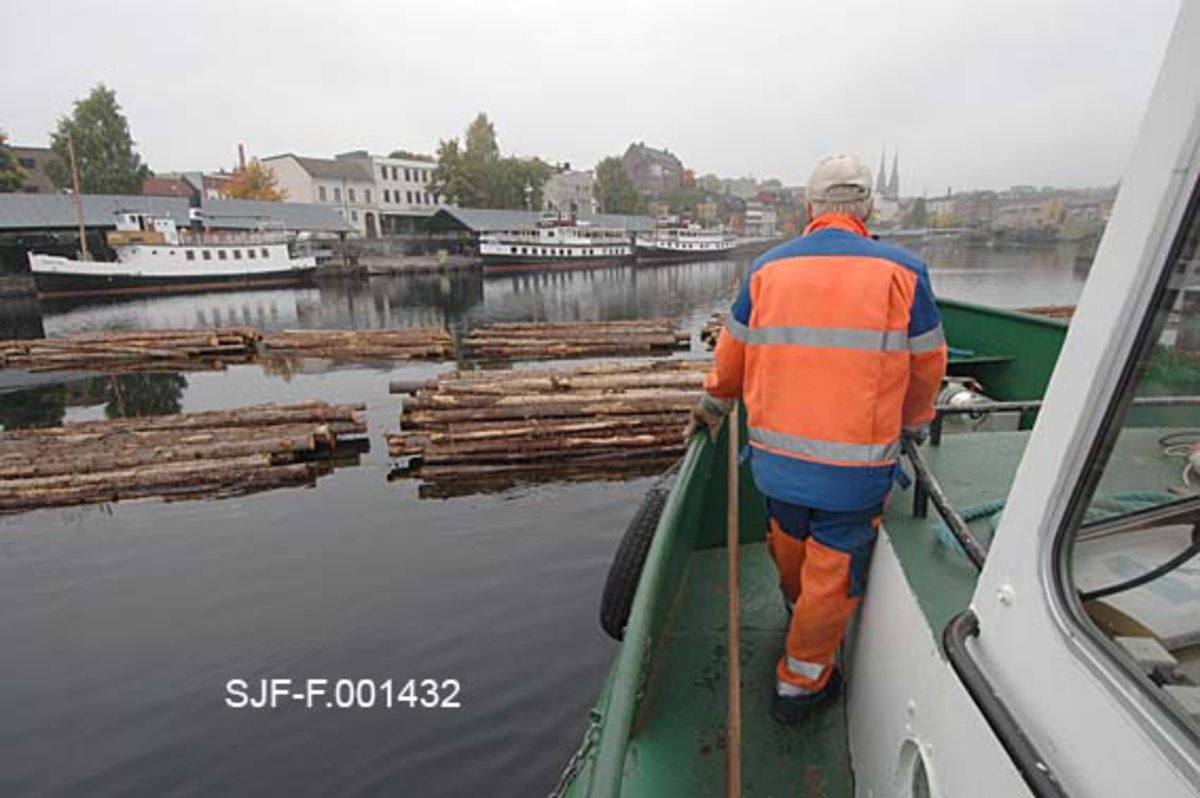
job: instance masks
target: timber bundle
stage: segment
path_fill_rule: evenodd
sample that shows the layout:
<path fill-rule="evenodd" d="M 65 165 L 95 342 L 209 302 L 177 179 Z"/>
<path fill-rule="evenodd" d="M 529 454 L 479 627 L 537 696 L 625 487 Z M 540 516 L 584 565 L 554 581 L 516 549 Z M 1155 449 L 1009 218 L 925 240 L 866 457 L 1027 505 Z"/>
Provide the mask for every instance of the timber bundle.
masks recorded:
<path fill-rule="evenodd" d="M 67 337 L 0 341 L 0 368 L 34 371 L 100 371 L 111 373 L 154 371 L 220 370 L 229 364 L 248 362 L 254 356 L 260 336 L 257 330 L 241 327 L 205 330 L 171 330 L 99 332 L 74 334 Z"/>
<path fill-rule="evenodd" d="M 685 451 L 682 431 L 689 412 L 698 399 L 711 362 L 676 360 L 637 364 L 604 364 L 574 369 L 452 372 L 428 382 L 391 384 L 392 392 L 412 394 L 404 400 L 400 431 L 387 434 L 390 455 L 396 458 L 413 458 L 406 472 L 423 480 L 422 496 L 441 496 L 507 487 L 517 480 L 617 478 L 661 469 Z"/>
<path fill-rule="evenodd" d="M 294 358 L 324 358 L 338 360 L 372 361 L 383 360 L 444 360 L 452 355 L 452 340 L 448 331 L 440 327 L 422 327 L 405 329 L 347 330 L 288 330 L 281 332 L 263 334 L 262 347 L 266 355 L 281 355 Z"/>
<path fill-rule="evenodd" d="M 365 445 L 366 422 L 360 414 L 364 406 L 307 402 L 150 417 L 72 423 L 65 426 L 0 432 L 0 512 L 8 513 L 43 508 L 149 498 L 172 500 L 242 495 L 286 486 L 309 485 L 335 464 L 352 464 Z"/>
<path fill-rule="evenodd" d="M 664 356 L 689 348 L 690 336 L 680 331 L 674 321 L 667 319 L 648 319 L 635 321 L 571 322 L 564 323 L 534 322 L 494 323 L 474 329 L 463 342 L 463 356 L 482 361 L 511 361 L 623 356 Z"/>

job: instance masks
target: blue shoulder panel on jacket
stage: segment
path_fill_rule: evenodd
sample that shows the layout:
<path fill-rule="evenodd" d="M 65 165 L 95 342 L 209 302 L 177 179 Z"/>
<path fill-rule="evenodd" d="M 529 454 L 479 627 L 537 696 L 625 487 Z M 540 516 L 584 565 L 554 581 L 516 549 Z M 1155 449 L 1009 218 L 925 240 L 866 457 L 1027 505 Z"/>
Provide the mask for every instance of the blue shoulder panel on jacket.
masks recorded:
<path fill-rule="evenodd" d="M 748 324 L 752 310 L 749 285 L 754 273 L 773 261 L 794 257 L 839 255 L 880 258 L 892 261 L 917 275 L 917 289 L 910 315 L 909 335 L 918 335 L 933 329 L 941 324 L 926 266 L 916 255 L 906 249 L 842 230 L 826 229 L 804 236 L 800 236 L 773 248 L 756 259 L 742 284 L 738 297 L 733 306 L 733 317 L 743 324 Z"/>

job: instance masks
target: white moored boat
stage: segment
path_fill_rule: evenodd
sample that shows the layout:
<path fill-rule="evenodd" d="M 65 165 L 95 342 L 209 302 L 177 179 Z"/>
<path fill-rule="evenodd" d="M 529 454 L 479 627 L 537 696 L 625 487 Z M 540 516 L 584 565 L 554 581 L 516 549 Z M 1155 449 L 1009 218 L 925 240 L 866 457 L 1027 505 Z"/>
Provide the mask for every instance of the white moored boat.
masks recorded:
<path fill-rule="evenodd" d="M 543 214 L 537 227 L 490 232 L 480 238 L 480 255 L 486 269 L 502 268 L 517 269 L 534 267 L 565 268 L 625 260 L 632 256 L 632 246 L 629 234 L 625 230 L 597 227 L 552 213 Z"/>
<path fill-rule="evenodd" d="M 677 223 L 668 223 L 658 227 L 653 231 L 638 234 L 635 240 L 635 249 L 638 260 L 652 261 L 657 260 L 678 260 L 716 258 L 724 257 L 733 251 L 737 244 L 736 237 L 720 228 L 708 229 L 693 225 L 684 226 Z"/>
<path fill-rule="evenodd" d="M 207 239 L 181 233 L 172 219 L 127 212 L 121 216 L 116 231 L 108 234 L 106 241 L 116 256 L 112 261 L 80 260 L 31 252 L 28 257 L 38 294 L 47 297 L 75 296 L 96 293 L 131 293 L 233 289 L 251 286 L 272 286 L 302 283 L 311 279 L 317 266 L 315 256 L 292 253 L 287 241 L 258 234 L 248 234 Z"/>

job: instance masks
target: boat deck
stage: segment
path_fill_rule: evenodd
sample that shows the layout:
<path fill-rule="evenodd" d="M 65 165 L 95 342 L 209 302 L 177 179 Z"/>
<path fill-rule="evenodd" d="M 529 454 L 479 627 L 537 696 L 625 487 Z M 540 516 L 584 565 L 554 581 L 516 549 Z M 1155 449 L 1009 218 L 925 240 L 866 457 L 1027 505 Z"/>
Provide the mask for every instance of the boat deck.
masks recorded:
<path fill-rule="evenodd" d="M 915 518 L 911 513 L 913 490 L 893 492 L 890 506 L 884 517 L 884 526 L 924 615 L 938 639 L 950 619 L 968 606 L 976 585 L 977 573 L 965 556 L 955 548 L 938 539 L 935 531 L 941 520 L 931 503 L 927 518 Z M 1029 432 L 988 432 L 945 435 L 940 446 L 923 448 L 925 460 L 959 513 L 974 506 L 1006 499 L 1029 437 Z M 1100 492 L 1150 491 L 1163 492 L 1180 483 L 1180 461 L 1163 455 L 1157 440 L 1164 434 L 1178 430 L 1158 428 L 1127 429 L 1120 440 Z"/>
<path fill-rule="evenodd" d="M 692 555 L 654 663 L 628 753 L 623 795 L 724 795 L 726 771 L 725 727 L 727 692 L 726 669 L 726 561 L 724 548 L 697 551 Z M 844 705 L 840 702 L 798 727 L 783 727 L 771 718 L 770 703 L 774 690 L 774 667 L 782 649 L 787 620 L 774 566 L 764 544 L 746 544 L 741 549 L 743 789 L 744 797 L 793 795 L 818 796 L 849 796 L 853 794 Z"/>

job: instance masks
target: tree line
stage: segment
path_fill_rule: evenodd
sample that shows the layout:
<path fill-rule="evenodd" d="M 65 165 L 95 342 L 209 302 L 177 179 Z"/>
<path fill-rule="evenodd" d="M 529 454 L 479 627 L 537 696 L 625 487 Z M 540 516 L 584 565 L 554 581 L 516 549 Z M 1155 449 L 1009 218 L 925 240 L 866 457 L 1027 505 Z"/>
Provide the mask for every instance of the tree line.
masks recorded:
<path fill-rule="evenodd" d="M 59 120 L 50 142 L 54 158 L 48 160 L 44 171 L 58 189 L 73 190 L 71 148 L 82 194 L 141 194 L 145 181 L 154 174 L 138 153 L 128 122 L 113 90 L 101 83 Z M 391 156 L 435 161 L 433 189 L 452 203 L 463 207 L 536 210 L 542 207 L 544 185 L 555 170 L 541 158 L 502 154 L 494 125 L 485 113 L 478 113 L 461 138 L 441 140 L 435 159 L 398 149 Z M 595 166 L 594 192 L 600 211 L 608 213 L 640 213 L 646 211 L 646 199 L 637 191 L 618 157 L 606 157 Z M 286 198 L 272 170 L 255 159 L 234 172 L 223 193 L 232 198 L 279 201 Z M 20 191 L 25 174 L 0 130 L 0 192 Z"/>
<path fill-rule="evenodd" d="M 71 171 L 72 151 L 81 194 L 98 195 L 141 195 L 145 181 L 154 174 L 137 151 L 130 127 L 113 90 L 100 83 L 84 98 L 75 102 L 71 113 L 61 117 L 50 137 L 53 158 L 47 159 L 45 169 L 47 177 L 59 190 L 74 190 L 74 176 Z M 231 198 L 270 200 L 282 200 L 286 194 L 278 188 L 274 173 L 255 159 L 235 171 L 224 193 Z M 9 146 L 5 135 L 0 131 L 0 193 L 20 191 L 27 175 Z"/>

